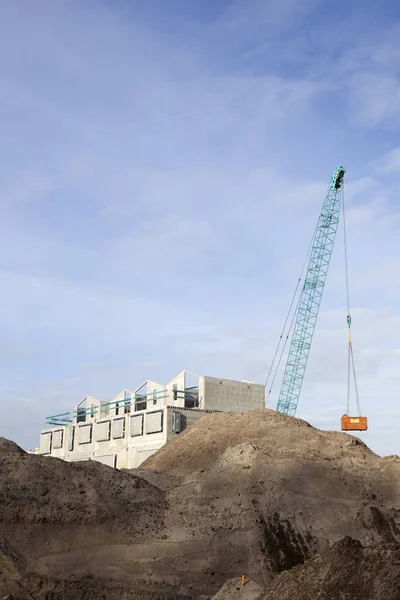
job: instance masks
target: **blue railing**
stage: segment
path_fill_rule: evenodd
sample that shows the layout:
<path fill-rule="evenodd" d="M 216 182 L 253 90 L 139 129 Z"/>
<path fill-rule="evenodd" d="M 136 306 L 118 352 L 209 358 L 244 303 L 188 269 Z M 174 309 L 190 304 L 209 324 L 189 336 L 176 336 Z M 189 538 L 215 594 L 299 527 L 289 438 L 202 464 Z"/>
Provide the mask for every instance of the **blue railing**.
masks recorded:
<path fill-rule="evenodd" d="M 67 412 L 49 416 L 46 417 L 46 425 L 58 425 L 63 426 L 80 420 L 85 421 L 87 416 L 91 417 L 97 415 L 106 416 L 109 411 L 114 409 L 123 410 L 128 407 L 134 406 L 135 411 L 145 410 L 136 407 L 146 402 L 146 409 L 148 402 L 156 400 L 167 400 L 171 395 L 165 390 L 158 390 L 147 394 L 133 396 L 129 398 L 123 398 L 105 403 L 102 403 L 100 406 L 86 407 L 76 409 L 72 412 Z M 173 402 L 179 399 L 188 400 L 195 400 L 197 395 L 196 392 L 191 392 L 179 390 L 172 390 L 172 396 Z"/>
<path fill-rule="evenodd" d="M 55 425 L 61 425 L 63 426 L 73 422 L 71 417 L 71 413 L 69 412 L 65 412 L 67 413 L 61 413 L 59 414 L 46 417 L 46 424 Z"/>

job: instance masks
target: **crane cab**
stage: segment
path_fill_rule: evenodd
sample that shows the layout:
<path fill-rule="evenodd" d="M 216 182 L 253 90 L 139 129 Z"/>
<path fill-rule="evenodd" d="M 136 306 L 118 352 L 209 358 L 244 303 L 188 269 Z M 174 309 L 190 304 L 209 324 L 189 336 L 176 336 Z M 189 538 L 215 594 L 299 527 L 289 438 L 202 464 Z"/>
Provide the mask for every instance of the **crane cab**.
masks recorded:
<path fill-rule="evenodd" d="M 341 419 L 341 427 L 342 431 L 367 431 L 368 427 L 367 417 L 359 416 L 353 417 L 345 414 Z"/>

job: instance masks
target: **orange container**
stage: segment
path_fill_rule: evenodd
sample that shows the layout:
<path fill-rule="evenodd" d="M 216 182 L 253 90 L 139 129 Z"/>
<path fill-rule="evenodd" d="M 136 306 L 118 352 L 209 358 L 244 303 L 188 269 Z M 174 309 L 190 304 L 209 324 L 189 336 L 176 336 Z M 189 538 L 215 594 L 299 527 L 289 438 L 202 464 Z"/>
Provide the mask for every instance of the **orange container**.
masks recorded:
<path fill-rule="evenodd" d="M 367 417 L 357 416 L 359 417 L 352 417 L 347 415 L 343 415 L 341 419 L 341 427 L 342 431 L 366 431 L 368 428 Z"/>

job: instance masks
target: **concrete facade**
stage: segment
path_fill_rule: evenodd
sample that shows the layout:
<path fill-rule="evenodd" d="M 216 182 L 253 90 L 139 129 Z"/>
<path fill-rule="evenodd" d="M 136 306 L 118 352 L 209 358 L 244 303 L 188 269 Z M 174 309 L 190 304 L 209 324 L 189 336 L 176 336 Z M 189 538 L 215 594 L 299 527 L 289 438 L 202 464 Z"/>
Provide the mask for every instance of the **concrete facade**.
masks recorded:
<path fill-rule="evenodd" d="M 239 412 L 265 408 L 265 391 L 263 385 L 196 375 L 183 371 L 165 386 L 150 380 L 146 381 L 134 391 L 124 389 L 109 402 L 101 402 L 90 396 L 85 397 L 74 409 L 73 413 L 64 413 L 48 417 L 47 421 L 52 427 L 41 431 L 38 453 L 64 459 L 68 461 L 95 460 L 116 468 L 129 468 L 138 467 L 145 460 L 165 444 L 207 413 L 220 411 Z"/>

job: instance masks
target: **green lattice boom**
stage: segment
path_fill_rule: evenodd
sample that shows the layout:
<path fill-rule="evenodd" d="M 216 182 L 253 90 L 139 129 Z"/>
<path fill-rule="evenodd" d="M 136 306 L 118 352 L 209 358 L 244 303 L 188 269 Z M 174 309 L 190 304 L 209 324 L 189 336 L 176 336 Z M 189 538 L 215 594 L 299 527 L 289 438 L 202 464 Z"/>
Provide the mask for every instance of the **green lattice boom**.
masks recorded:
<path fill-rule="evenodd" d="M 296 412 L 300 393 L 304 377 L 320 305 L 335 239 L 339 221 L 341 202 L 341 194 L 345 169 L 340 165 L 334 172 L 318 221 L 312 244 L 307 270 L 297 309 L 296 319 L 277 405 L 277 411 L 283 413 L 294 416 Z"/>

